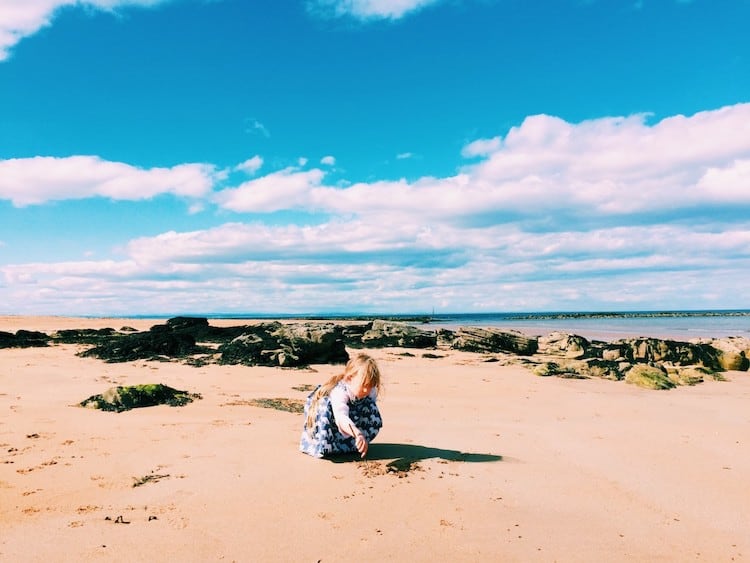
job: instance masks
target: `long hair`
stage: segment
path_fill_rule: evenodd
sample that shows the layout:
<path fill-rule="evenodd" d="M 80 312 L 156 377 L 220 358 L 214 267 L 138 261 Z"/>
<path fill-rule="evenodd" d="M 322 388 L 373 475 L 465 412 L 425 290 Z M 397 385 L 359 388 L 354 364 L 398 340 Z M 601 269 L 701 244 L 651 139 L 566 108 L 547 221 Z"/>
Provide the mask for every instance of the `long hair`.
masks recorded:
<path fill-rule="evenodd" d="M 318 404 L 321 398 L 328 396 L 331 392 L 342 380 L 349 379 L 361 372 L 364 376 L 363 381 L 364 384 L 376 389 L 380 394 L 381 388 L 381 377 L 379 369 L 374 359 L 365 353 L 358 353 L 349 359 L 343 372 L 333 376 L 319 387 L 314 393 L 311 402 L 309 406 L 305 426 L 309 431 L 314 425 Z"/>

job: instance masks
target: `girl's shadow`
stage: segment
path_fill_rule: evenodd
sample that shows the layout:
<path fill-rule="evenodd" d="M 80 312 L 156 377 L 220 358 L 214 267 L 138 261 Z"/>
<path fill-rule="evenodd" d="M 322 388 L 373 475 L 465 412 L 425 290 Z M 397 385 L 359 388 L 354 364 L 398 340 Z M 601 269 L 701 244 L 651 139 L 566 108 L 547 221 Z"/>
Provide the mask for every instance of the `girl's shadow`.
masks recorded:
<path fill-rule="evenodd" d="M 374 443 L 369 446 L 366 458 L 368 460 L 393 460 L 387 465 L 397 467 L 418 461 L 435 458 L 451 461 L 474 462 L 494 462 L 503 460 L 503 456 L 491 454 L 470 453 L 457 450 L 451 450 L 410 444 Z M 340 463 L 360 459 L 356 453 L 339 455 L 329 458 L 332 462 Z"/>

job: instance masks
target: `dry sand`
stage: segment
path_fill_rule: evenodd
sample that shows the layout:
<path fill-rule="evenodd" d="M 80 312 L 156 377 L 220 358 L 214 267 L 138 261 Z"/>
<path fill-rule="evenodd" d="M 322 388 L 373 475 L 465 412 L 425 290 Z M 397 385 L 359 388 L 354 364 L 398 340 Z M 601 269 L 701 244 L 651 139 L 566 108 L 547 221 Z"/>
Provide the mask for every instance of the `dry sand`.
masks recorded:
<path fill-rule="evenodd" d="M 481 355 L 441 350 L 442 358 L 408 357 L 398 349 L 370 350 L 383 370 L 387 389 L 379 402 L 385 423 L 365 462 L 336 463 L 309 457 L 297 451 L 302 415 L 248 405 L 255 398 L 305 399 L 306 393 L 292 388 L 319 383 L 342 368 L 328 365 L 299 370 L 150 362 L 115 364 L 75 356 L 77 345 L 0 350 L 0 561 L 244 561 L 750 561 L 750 374 L 729 372 L 728 380 L 655 392 L 612 381 L 539 378 L 524 369 L 485 362 Z M 71 406 L 116 384 L 161 383 L 202 394 L 203 399 L 183 407 L 158 406 L 116 414 Z M 136 320 L 0 317 L 0 330 L 129 327 L 145 329 L 160 321 Z M 386 471 L 393 460 L 402 471 Z"/>

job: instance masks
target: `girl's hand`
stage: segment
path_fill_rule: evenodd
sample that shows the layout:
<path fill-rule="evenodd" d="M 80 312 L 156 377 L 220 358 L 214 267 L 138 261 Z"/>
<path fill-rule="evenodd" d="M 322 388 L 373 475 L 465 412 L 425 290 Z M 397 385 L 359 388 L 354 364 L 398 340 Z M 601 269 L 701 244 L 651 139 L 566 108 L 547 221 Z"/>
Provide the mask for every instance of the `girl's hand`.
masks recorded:
<path fill-rule="evenodd" d="M 362 433 L 357 433 L 355 440 L 355 445 L 357 449 L 360 454 L 361 458 L 364 458 L 367 452 L 368 448 L 368 443 L 366 439 Z"/>

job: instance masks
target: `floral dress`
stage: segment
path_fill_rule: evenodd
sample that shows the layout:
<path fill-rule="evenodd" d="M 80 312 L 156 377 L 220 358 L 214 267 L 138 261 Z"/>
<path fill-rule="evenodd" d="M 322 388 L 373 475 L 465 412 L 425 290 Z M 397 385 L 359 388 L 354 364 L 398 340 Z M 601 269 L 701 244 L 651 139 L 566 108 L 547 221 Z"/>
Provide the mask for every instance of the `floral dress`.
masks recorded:
<path fill-rule="evenodd" d="M 368 443 L 377 435 L 382 425 L 382 419 L 376 403 L 377 394 L 374 388 L 370 395 L 358 400 L 349 390 L 343 380 L 331 392 L 328 396 L 322 397 L 318 400 L 313 427 L 303 427 L 300 443 L 300 451 L 318 458 L 335 454 L 356 452 L 355 439 L 341 432 L 337 424 L 337 420 L 346 429 L 351 423 L 362 432 Z M 317 387 L 307 398 L 304 409 L 305 421 Z"/>

